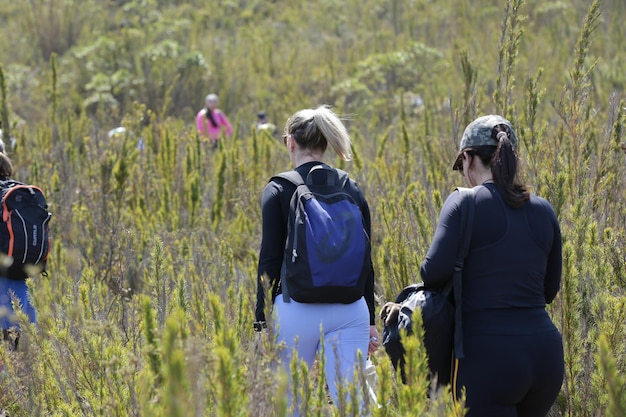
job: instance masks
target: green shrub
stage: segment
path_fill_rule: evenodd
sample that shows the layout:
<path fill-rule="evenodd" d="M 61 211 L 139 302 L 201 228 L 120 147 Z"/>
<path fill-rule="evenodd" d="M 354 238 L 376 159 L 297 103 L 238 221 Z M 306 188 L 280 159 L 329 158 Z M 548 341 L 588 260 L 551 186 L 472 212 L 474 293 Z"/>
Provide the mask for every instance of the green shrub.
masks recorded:
<path fill-rule="evenodd" d="M 6 143 L 17 140 L 10 152 L 17 168 L 15 179 L 43 186 L 52 212 L 49 276 L 33 278 L 30 283 L 39 323 L 31 326 L 20 313 L 23 339 L 18 353 L 1 347 L 0 405 L 13 416 L 288 415 L 287 393 L 297 380 L 296 394 L 310 415 L 358 415 L 357 399 L 364 381 L 345 387 L 339 405 L 328 405 L 320 365 L 310 370 L 294 359 L 289 376 L 274 368 L 279 350 L 271 334 L 259 341 L 252 328 L 261 227 L 260 197 L 267 179 L 291 165 L 280 140 L 251 131 L 255 113 L 262 108 L 279 127 L 297 109 L 328 103 L 344 114 L 353 139 L 354 163 L 345 165 L 330 155 L 328 162 L 346 168 L 366 193 L 372 213 L 374 258 L 379 303 L 392 299 L 404 285 L 416 281 L 444 199 L 462 180 L 449 169 L 463 127 L 478 114 L 501 112 L 510 117 L 519 135 L 526 180 L 535 192 L 552 202 L 560 219 L 564 242 L 564 272 L 561 292 L 549 310 L 565 341 L 566 378 L 551 416 L 623 415 L 626 395 L 622 376 L 626 370 L 626 267 L 624 261 L 626 242 L 626 149 L 624 89 L 626 74 L 619 70 L 626 7 L 623 2 L 508 0 L 506 6 L 490 0 L 453 2 L 357 0 L 308 2 L 298 0 L 221 2 L 219 8 L 200 1 L 121 0 L 80 4 L 72 0 L 0 1 L 0 112 Z M 417 337 L 408 343 L 412 384 L 401 386 L 382 350 L 372 356 L 378 371 L 378 407 L 370 407 L 374 416 L 462 416 L 462 404 L 454 405 L 445 391 L 428 399 L 423 348 Z M 214 151 L 205 148 L 195 133 L 194 118 L 207 92 L 216 92 L 236 131 Z M 127 133 L 108 138 L 108 130 L 123 125 Z"/>

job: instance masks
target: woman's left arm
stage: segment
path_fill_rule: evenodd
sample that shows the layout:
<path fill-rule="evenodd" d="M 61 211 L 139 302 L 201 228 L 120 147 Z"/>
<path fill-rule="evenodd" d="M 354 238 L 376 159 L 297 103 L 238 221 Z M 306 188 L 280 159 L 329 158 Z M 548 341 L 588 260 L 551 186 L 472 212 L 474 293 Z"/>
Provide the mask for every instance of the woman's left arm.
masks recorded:
<path fill-rule="evenodd" d="M 225 114 L 221 111 L 220 112 L 220 117 L 222 121 L 222 125 L 225 127 L 227 136 L 230 136 L 232 133 L 232 127 L 228 119 Z"/>
<path fill-rule="evenodd" d="M 371 216 L 369 206 L 364 195 L 354 180 L 350 179 L 346 187 L 346 189 L 358 205 L 360 209 L 363 220 L 364 228 L 371 242 Z M 364 297 L 367 303 L 369 312 L 371 326 L 375 326 L 375 308 L 374 285 L 375 275 L 373 265 L 374 264 L 370 261 L 367 281 L 365 282 Z"/>
<path fill-rule="evenodd" d="M 370 272 L 369 277 L 365 284 L 364 295 L 368 306 L 370 318 L 370 325 L 375 326 L 375 308 L 374 285 L 375 275 L 372 261 L 369 266 Z M 365 228 L 371 243 L 371 217 L 368 204 L 361 193 L 362 200 L 361 209 L 364 221 Z"/>
<path fill-rule="evenodd" d="M 556 215 L 550 205 L 546 202 L 553 225 L 553 242 L 548 257 L 545 280 L 544 281 L 544 294 L 546 303 L 549 304 L 554 300 L 560 288 L 562 272 L 562 240 L 560 228 Z"/>

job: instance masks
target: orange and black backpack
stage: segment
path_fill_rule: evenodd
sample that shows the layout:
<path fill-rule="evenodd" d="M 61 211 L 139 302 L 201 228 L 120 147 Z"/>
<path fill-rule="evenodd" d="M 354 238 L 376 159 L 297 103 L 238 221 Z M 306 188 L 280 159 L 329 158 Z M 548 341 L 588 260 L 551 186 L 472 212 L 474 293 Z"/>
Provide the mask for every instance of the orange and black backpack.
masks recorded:
<path fill-rule="evenodd" d="M 0 181 L 0 202 L 1 206 L 0 237 L 0 275 L 13 279 L 25 279 L 37 272 L 45 273 L 46 265 L 49 249 L 48 225 L 51 217 L 44 194 L 40 188 L 10 180 Z"/>

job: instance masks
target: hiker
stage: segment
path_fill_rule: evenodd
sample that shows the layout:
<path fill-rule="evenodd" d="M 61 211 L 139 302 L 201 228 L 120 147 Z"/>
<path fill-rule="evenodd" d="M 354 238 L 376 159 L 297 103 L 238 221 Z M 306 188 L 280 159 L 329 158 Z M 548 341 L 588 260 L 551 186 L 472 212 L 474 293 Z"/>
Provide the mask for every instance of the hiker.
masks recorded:
<path fill-rule="evenodd" d="M 134 133 L 123 126 L 119 126 L 112 129 L 107 132 L 107 138 L 111 140 L 111 139 L 115 140 L 120 139 L 118 140 L 123 140 L 130 137 L 130 138 L 134 137 Z M 145 142 L 143 136 L 140 136 L 137 142 L 137 149 L 141 152 L 145 151 Z"/>
<path fill-rule="evenodd" d="M 519 160 L 517 153 L 518 140 L 510 122 L 499 115 L 488 115 L 476 119 L 467 126 L 461 139 L 458 153 L 452 168 L 460 172 L 475 194 L 475 212 L 469 250 L 462 273 L 462 320 L 464 357 L 458 360 L 458 367 L 452 376 L 452 389 L 458 399 L 465 387 L 468 417 L 538 417 L 546 415 L 557 398 L 564 376 L 564 362 L 562 338 L 545 309 L 546 304 L 553 301 L 560 287 L 562 264 L 562 247 L 560 227 L 553 208 L 546 200 L 532 194 L 517 179 Z M 420 271 L 424 284 L 442 288 L 452 278 L 459 235 L 459 192 L 453 192 L 444 203 L 432 242 Z"/>
<path fill-rule="evenodd" d="M 287 345 L 280 356 L 288 374 L 293 348 L 297 351 L 298 357 L 311 367 L 317 352 L 321 352 L 320 330 L 323 334 L 326 378 L 332 398 L 337 401 L 337 377 L 347 383 L 352 381 L 358 351 L 362 352 L 362 362 L 379 347 L 379 343 L 374 314 L 374 273 L 370 255 L 370 214 L 368 205 L 357 184 L 342 171 L 336 170 L 324 163 L 326 150 L 329 146 L 345 161 L 351 160 L 351 143 L 346 128 L 335 113 L 327 107 L 322 106 L 315 109 L 300 110 L 288 119 L 284 131 L 283 140 L 295 170 L 272 177 L 262 195 L 262 238 L 258 267 L 258 282 L 255 329 L 260 331 L 265 325 L 265 295 L 263 281 L 268 278 L 274 314 L 270 325 L 277 329 L 278 341 Z M 319 190 L 322 194 L 325 188 L 335 190 L 335 196 L 341 195 L 341 204 L 352 209 L 351 213 L 342 210 L 330 224 L 318 224 L 315 215 L 307 212 L 317 207 L 305 198 L 304 209 L 307 213 L 307 223 L 311 223 L 310 230 L 298 229 L 294 217 L 294 208 L 290 203 L 295 192 Z M 340 249 L 324 247 L 327 241 L 351 234 L 354 243 Z M 310 287 L 306 277 L 313 276 L 313 269 L 326 271 L 326 276 L 315 275 L 320 281 L 325 280 L 328 286 Z M 356 220 L 340 224 L 342 216 L 351 217 L 356 212 Z M 327 206 L 323 195 L 316 199 L 318 206 Z M 314 233 L 325 228 L 325 234 L 318 241 Z M 347 276 L 353 277 L 360 285 L 344 282 Z M 325 260 L 324 254 L 329 258 L 339 254 L 338 260 Z M 294 240 L 307 248 L 295 248 Z M 292 237 L 294 228 L 301 235 Z M 335 210 L 331 201 L 329 211 Z M 310 241 L 316 240 L 316 247 Z"/>
<path fill-rule="evenodd" d="M 213 149 L 217 148 L 219 139 L 223 129 L 228 137 L 232 134 L 232 127 L 227 117 L 221 110 L 217 108 L 218 100 L 218 96 L 215 94 L 208 94 L 205 99 L 205 107 L 199 111 L 196 117 L 196 124 L 198 133 L 203 140 L 209 142 Z"/>
<path fill-rule="evenodd" d="M 257 117 L 255 127 L 258 132 L 266 132 L 273 137 L 277 137 L 277 131 L 276 125 L 270 122 L 266 112 L 261 111 L 257 113 Z"/>
<path fill-rule="evenodd" d="M 36 312 L 30 301 L 28 287 L 26 283 L 27 273 L 12 267 L 16 265 L 14 260 L 14 265 L 10 268 L 3 267 L 3 271 L 0 274 L 0 327 L 2 331 L 2 339 L 8 342 L 13 350 L 17 350 L 19 339 L 19 328 L 16 321 L 15 312 L 13 306 L 13 297 L 15 297 L 15 301 L 19 303 L 21 309 L 32 323 L 36 323 Z M 0 153 L 0 181 L 10 181 L 14 171 L 12 163 L 9 157 L 4 153 Z M 0 254 L 3 263 L 7 261 L 6 254 Z M 7 239 L 9 236 L 0 236 L 2 240 Z"/>

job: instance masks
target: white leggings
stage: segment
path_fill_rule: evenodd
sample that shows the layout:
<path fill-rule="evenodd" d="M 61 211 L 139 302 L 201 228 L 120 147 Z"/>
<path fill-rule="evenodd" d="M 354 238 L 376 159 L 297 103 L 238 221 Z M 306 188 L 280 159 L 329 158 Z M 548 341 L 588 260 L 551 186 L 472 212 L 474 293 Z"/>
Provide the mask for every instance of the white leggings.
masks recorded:
<path fill-rule="evenodd" d="M 289 366 L 294 346 L 298 355 L 310 368 L 314 361 L 316 353 L 320 346 L 320 335 L 324 334 L 324 352 L 326 380 L 333 399 L 337 404 L 337 372 L 339 368 L 341 381 L 348 383 L 352 381 L 357 360 L 357 351 L 361 350 L 363 366 L 366 359 L 369 340 L 369 312 L 365 299 L 362 298 L 351 304 L 322 304 L 300 303 L 292 300 L 288 303 L 284 302 L 282 295 L 278 295 L 275 300 L 276 318 L 278 326 L 278 340 L 286 342 L 286 347 L 283 351 L 281 357 L 284 365 L 287 369 L 287 375 L 291 374 Z"/>

